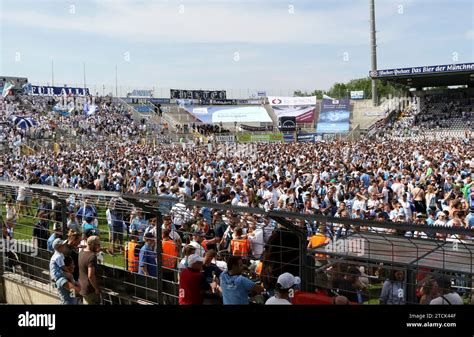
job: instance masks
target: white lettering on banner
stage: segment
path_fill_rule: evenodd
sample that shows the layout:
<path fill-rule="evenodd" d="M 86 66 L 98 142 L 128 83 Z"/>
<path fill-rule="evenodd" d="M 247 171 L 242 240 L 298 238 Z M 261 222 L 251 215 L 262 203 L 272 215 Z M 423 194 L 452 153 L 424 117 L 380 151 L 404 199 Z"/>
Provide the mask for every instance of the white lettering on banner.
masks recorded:
<path fill-rule="evenodd" d="M 235 136 L 233 135 L 219 135 L 215 138 L 217 142 L 235 142 Z"/>
<path fill-rule="evenodd" d="M 30 314 L 27 310 L 26 313 L 18 315 L 18 327 L 46 327 L 50 330 L 55 330 L 55 318 L 56 318 L 55 314 Z"/>
<path fill-rule="evenodd" d="M 304 105 L 315 105 L 316 103 L 316 96 L 306 97 L 284 97 L 268 96 L 268 100 L 270 105 L 283 105 L 287 106 Z"/>

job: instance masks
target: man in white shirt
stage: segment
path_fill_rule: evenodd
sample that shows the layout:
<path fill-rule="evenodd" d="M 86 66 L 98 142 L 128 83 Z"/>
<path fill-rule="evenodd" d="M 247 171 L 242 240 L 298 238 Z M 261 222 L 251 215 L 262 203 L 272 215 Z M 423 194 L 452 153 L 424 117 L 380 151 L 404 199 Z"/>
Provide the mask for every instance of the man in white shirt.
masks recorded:
<path fill-rule="evenodd" d="M 275 288 L 275 295 L 266 301 L 265 305 L 289 305 L 293 304 L 289 301 L 293 294 L 293 288 L 301 282 L 300 278 L 296 277 L 289 273 L 284 273 L 279 276 Z"/>
<path fill-rule="evenodd" d="M 261 256 L 263 252 L 264 248 L 263 229 L 260 227 L 256 227 L 256 225 L 252 223 L 249 226 L 248 238 L 250 242 L 250 245 L 252 253 L 255 259 L 260 259 Z"/>

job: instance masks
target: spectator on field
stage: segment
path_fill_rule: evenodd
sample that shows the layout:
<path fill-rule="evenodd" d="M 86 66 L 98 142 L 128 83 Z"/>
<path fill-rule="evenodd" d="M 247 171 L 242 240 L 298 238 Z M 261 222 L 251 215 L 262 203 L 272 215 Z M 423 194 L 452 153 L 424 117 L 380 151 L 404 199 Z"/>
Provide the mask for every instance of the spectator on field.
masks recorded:
<path fill-rule="evenodd" d="M 155 248 L 156 240 L 151 233 L 147 233 L 147 234 L 144 238 L 145 245 L 140 249 L 139 260 L 139 268 L 138 273 L 146 276 L 157 277 L 157 264 Z"/>
<path fill-rule="evenodd" d="M 79 253 L 79 272 L 80 294 L 84 299 L 87 304 L 94 305 L 100 304 L 101 300 L 101 289 L 98 278 L 97 270 L 98 266 L 97 259 L 97 255 L 100 251 L 101 242 L 99 237 L 92 235 L 87 240 L 87 247 Z"/>

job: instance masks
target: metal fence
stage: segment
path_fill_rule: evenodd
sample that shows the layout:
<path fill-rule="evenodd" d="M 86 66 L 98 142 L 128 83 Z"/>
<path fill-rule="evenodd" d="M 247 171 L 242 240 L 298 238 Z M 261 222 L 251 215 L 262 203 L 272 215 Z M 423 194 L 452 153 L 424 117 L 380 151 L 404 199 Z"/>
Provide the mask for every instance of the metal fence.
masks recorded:
<path fill-rule="evenodd" d="M 3 278 L 15 278 L 55 293 L 49 270 L 53 238 L 60 237 L 68 240 L 69 254 L 75 255 L 84 248 L 86 235 L 98 233 L 102 242 L 101 251 L 98 255 L 102 302 L 110 304 L 178 304 L 180 297 L 179 274 L 186 266 L 187 257 L 193 252 L 205 256 L 204 271 L 206 282 L 212 285 L 217 275 L 228 268 L 226 262 L 231 255 L 241 255 L 244 261 L 243 274 L 254 282 L 262 284 L 266 291 L 260 294 L 249 294 L 251 303 L 260 304 L 274 294 L 278 276 L 286 272 L 300 277 L 301 282 L 293 294 L 295 303 L 331 303 L 337 295 L 345 296 L 350 302 L 365 304 L 391 303 L 400 304 L 425 302 L 430 300 L 433 276 L 445 275 L 452 280 L 452 287 L 468 302 L 472 292 L 473 260 L 473 231 L 465 228 L 442 228 L 402 223 L 374 222 L 345 218 L 331 218 L 315 215 L 241 207 L 205 202 L 194 199 L 180 199 L 148 195 L 132 195 L 90 190 L 68 190 L 42 185 L 25 185 L 0 181 L 0 204 L 3 241 L 4 246 L 16 243 L 16 249 L 2 249 Z M 204 293 L 204 304 L 222 304 L 219 289 L 213 287 Z M 146 249 L 151 258 L 142 258 Z"/>

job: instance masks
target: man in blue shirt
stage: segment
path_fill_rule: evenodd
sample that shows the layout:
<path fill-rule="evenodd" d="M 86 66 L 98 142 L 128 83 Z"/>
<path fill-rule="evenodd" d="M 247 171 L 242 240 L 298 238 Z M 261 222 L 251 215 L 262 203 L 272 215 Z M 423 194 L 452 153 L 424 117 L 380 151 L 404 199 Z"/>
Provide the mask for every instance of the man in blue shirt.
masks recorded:
<path fill-rule="evenodd" d="M 151 233 L 147 233 L 145 236 L 145 245 L 140 249 L 139 258 L 139 269 L 138 273 L 147 276 L 157 277 L 157 256 L 155 250 L 155 239 Z"/>
<path fill-rule="evenodd" d="M 78 224 L 83 224 L 85 219 L 85 218 L 90 217 L 96 218 L 97 217 L 97 213 L 96 209 L 91 203 L 89 199 L 85 199 L 83 206 L 77 211 L 76 216 Z"/>
<path fill-rule="evenodd" d="M 146 228 L 149 226 L 149 222 L 145 219 L 144 219 L 142 214 L 141 211 L 137 211 L 137 215 L 133 220 L 129 227 L 129 231 L 131 234 L 134 230 L 138 232 L 139 242 L 142 242 Z"/>
<path fill-rule="evenodd" d="M 224 305 L 249 305 L 249 293 L 252 292 L 258 294 L 264 291 L 263 287 L 253 282 L 247 278 L 241 275 L 244 268 L 244 265 L 240 256 L 230 256 L 227 264 L 228 270 L 220 275 L 220 286 L 222 290 L 223 301 Z"/>
<path fill-rule="evenodd" d="M 59 223 L 55 223 L 54 226 L 54 231 L 49 238 L 47 242 L 47 250 L 52 253 L 54 253 L 53 244 L 54 240 L 58 238 L 62 238 L 62 231 L 61 224 Z"/>

